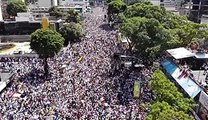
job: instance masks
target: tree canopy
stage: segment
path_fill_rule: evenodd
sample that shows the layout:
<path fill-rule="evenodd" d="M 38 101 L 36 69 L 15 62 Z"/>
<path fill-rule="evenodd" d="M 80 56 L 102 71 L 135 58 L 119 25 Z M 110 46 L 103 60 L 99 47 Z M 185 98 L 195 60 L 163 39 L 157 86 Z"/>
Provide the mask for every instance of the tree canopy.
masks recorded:
<path fill-rule="evenodd" d="M 51 17 L 52 16 L 56 16 L 54 17 L 58 18 L 63 16 L 63 11 L 59 8 L 56 6 L 52 6 L 54 7 L 51 7 L 48 11 Z"/>
<path fill-rule="evenodd" d="M 148 6 L 148 4 L 151 5 L 152 5 L 151 1 L 149 0 L 132 0 L 134 1 L 129 1 L 128 5 L 131 5 L 139 3 L 147 4 Z"/>
<path fill-rule="evenodd" d="M 191 116 L 190 116 L 184 112 L 182 111 L 178 111 L 173 108 L 168 103 L 163 101 L 164 102 L 157 102 L 150 106 L 152 107 L 150 108 L 151 110 L 149 114 L 148 115 L 147 120 L 193 120 L 195 119 Z"/>
<path fill-rule="evenodd" d="M 154 97 L 155 95 L 155 102 L 151 105 L 147 120 L 182 120 L 180 119 L 187 120 L 194 120 L 193 117 L 189 116 L 188 113 L 188 112 L 192 110 L 192 109 L 195 105 L 193 99 L 188 98 L 184 98 L 183 94 L 179 92 L 177 87 L 169 80 L 161 70 L 158 69 L 154 71 L 153 76 L 150 82 L 150 87 Z"/>
<path fill-rule="evenodd" d="M 123 1 L 119 0 L 114 0 L 109 3 L 108 4 L 108 8 L 107 12 L 109 20 L 110 21 L 114 21 L 118 18 L 115 18 L 121 13 L 125 11 L 127 7 L 125 3 Z"/>
<path fill-rule="evenodd" d="M 128 8 L 124 13 L 124 15 L 128 18 L 135 17 L 139 17 L 154 18 L 158 20 L 159 22 L 162 21 L 162 20 L 166 13 L 165 8 L 163 8 L 159 6 L 155 6 L 150 4 L 138 3 L 133 5 L 132 5 L 128 7 Z"/>
<path fill-rule="evenodd" d="M 183 25 L 187 24 L 188 19 L 182 16 L 176 15 L 170 12 L 165 10 L 163 7 L 151 5 L 152 4 L 145 4 L 143 1 L 142 3 L 138 3 L 130 6 L 128 8 L 124 13 L 124 15 L 128 18 L 135 17 L 139 17 L 154 18 L 158 20 L 165 28 L 170 29 L 177 28 Z"/>
<path fill-rule="evenodd" d="M 66 22 L 69 22 L 67 23 L 72 22 L 78 23 L 82 20 L 81 19 L 79 15 L 79 12 L 74 10 L 75 9 L 69 9 L 67 17 Z"/>
<path fill-rule="evenodd" d="M 47 58 L 52 57 L 60 51 L 63 46 L 64 42 L 64 38 L 57 32 L 50 29 L 39 29 L 37 30 L 31 34 L 31 44 L 30 42 L 31 49 L 35 51 L 39 56 L 39 57 L 44 59 L 44 65 L 45 75 L 49 74 L 48 73 L 48 69 Z"/>
<path fill-rule="evenodd" d="M 156 98 L 156 101 L 162 102 L 163 101 L 167 102 L 169 105 L 173 106 L 176 110 L 180 111 L 184 111 L 186 113 L 191 110 L 192 110 L 193 106 L 194 108 L 193 99 L 185 98 L 184 98 L 183 94 L 179 92 L 177 87 L 169 80 L 168 79 L 165 75 L 161 70 L 156 70 L 154 73 L 150 83 L 151 89 L 153 93 Z"/>
<path fill-rule="evenodd" d="M 40 55 L 40 57 L 49 58 L 47 57 L 52 57 L 59 52 L 59 50 L 63 47 L 64 39 L 58 32 L 48 29 L 39 29 L 37 30 L 33 33 L 31 35 L 31 49 L 33 49 L 36 53 Z"/>
<path fill-rule="evenodd" d="M 180 42 L 183 42 L 180 44 L 184 45 L 187 45 L 188 44 L 195 39 L 198 39 L 198 42 L 202 40 L 208 40 L 208 25 L 206 24 L 200 24 L 191 22 L 188 24 L 184 25 L 180 27 L 178 31 L 177 30 L 176 28 L 177 33 L 176 34 L 180 40 Z"/>
<path fill-rule="evenodd" d="M 108 13 L 111 14 L 118 14 L 125 11 L 127 7 L 125 3 L 123 1 L 119 0 L 115 0 L 111 1 L 108 5 Z"/>
<path fill-rule="evenodd" d="M 81 25 L 77 23 L 71 22 L 66 24 L 65 24 L 61 27 L 59 31 L 60 31 L 60 33 L 65 39 L 64 45 L 67 46 L 69 42 L 77 42 L 75 41 L 80 40 L 83 35 Z"/>
<path fill-rule="evenodd" d="M 155 18 L 148 19 L 144 17 L 143 18 L 139 17 L 132 17 L 134 18 L 129 18 L 125 20 L 122 24 L 120 29 L 124 36 L 125 36 L 131 41 L 131 45 L 130 45 L 134 51 L 138 51 L 141 53 L 152 54 L 156 54 L 159 52 L 160 52 L 165 49 L 164 44 L 168 44 L 168 40 L 169 42 L 172 38 L 170 32 L 163 27 L 158 20 L 154 19 Z"/>
<path fill-rule="evenodd" d="M 208 25 L 202 24 L 194 23 L 188 20 L 186 17 L 177 15 L 165 10 L 163 7 L 151 5 L 152 4 L 146 4 L 143 2 L 139 3 L 138 3 L 128 6 L 126 11 L 124 12 L 124 16 L 118 18 L 122 20 L 121 24 L 120 29 L 124 36 L 128 38 L 131 42 L 129 42 L 135 51 L 136 51 L 143 54 L 147 54 L 152 56 L 156 56 L 162 51 L 176 47 L 186 46 L 188 44 L 192 41 L 197 39 L 199 43 L 202 39 L 208 41 Z M 148 21 L 149 22 L 144 22 L 144 21 Z"/>
<path fill-rule="evenodd" d="M 20 0 L 16 0 L 14 1 L 10 1 L 7 6 L 6 10 L 9 15 L 12 16 L 17 16 L 17 13 L 20 12 L 26 12 L 27 11 L 27 7 L 24 2 L 23 2 Z"/>

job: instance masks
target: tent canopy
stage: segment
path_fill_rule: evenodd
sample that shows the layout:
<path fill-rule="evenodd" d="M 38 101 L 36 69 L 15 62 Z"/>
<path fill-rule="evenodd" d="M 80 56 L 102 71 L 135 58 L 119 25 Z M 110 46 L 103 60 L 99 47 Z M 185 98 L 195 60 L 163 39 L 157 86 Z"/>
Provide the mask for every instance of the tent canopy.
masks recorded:
<path fill-rule="evenodd" d="M 196 53 L 195 56 L 197 59 L 207 59 L 208 58 L 208 54 L 202 53 Z"/>
<path fill-rule="evenodd" d="M 181 59 L 190 57 L 194 57 L 195 55 L 195 54 L 189 51 L 183 47 L 178 48 L 172 49 L 167 50 L 168 53 L 176 59 Z"/>

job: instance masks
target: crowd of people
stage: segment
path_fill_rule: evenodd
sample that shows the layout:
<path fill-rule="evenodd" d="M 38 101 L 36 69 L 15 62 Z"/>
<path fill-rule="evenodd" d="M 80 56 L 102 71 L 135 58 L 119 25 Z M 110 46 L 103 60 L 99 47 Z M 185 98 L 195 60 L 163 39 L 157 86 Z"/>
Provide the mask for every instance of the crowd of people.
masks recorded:
<path fill-rule="evenodd" d="M 0 61 L 1 65 L 1 69 L 8 69 L 16 72 L 16 74 L 12 82 L 0 95 L 0 119 L 5 120 L 48 120 L 55 119 L 66 120 L 89 119 L 96 120 L 100 119 L 113 120 L 136 120 L 134 119 L 144 120 L 146 115 L 147 110 L 139 105 L 142 102 L 149 102 L 151 95 L 149 94 L 145 94 L 141 95 L 141 100 L 135 99 L 133 97 L 133 85 L 135 80 L 143 80 L 142 84 L 143 86 L 143 92 L 149 93 L 147 82 L 150 70 L 148 68 L 144 68 L 141 72 L 133 71 L 123 68 L 115 67 L 116 61 L 112 57 L 114 53 L 121 52 L 121 48 L 118 47 L 119 42 L 117 39 L 118 31 L 103 25 L 105 23 L 103 19 L 105 13 L 101 8 L 97 7 L 92 14 L 88 14 L 85 19 L 85 27 L 86 35 L 81 42 L 74 43 L 69 45 L 65 48 L 56 56 L 48 60 L 50 74 L 48 78 L 45 80 L 43 69 L 43 61 L 38 58 L 2 58 Z"/>

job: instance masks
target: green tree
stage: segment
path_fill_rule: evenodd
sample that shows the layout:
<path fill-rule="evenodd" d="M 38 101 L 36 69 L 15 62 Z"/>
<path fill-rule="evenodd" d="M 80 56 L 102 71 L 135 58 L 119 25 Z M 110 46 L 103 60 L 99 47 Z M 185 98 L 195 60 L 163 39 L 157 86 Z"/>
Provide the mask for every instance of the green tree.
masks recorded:
<path fill-rule="evenodd" d="M 203 43 L 203 41 L 208 41 L 208 25 L 202 24 L 194 23 L 188 20 L 186 17 L 173 14 L 173 13 L 166 11 L 163 7 L 157 6 L 147 3 L 144 2 L 147 0 L 139 0 L 138 3 L 129 6 L 126 8 L 128 9 L 123 12 L 125 14 L 120 14 L 120 16 L 116 15 L 115 14 L 112 18 L 110 14 L 109 17 L 110 20 L 118 21 L 123 24 L 120 27 L 121 31 L 124 36 L 128 38 L 130 44 L 129 45 L 133 50 L 139 52 L 140 54 L 143 53 L 148 54 L 146 55 L 156 56 L 166 49 L 169 49 L 177 47 L 184 47 L 188 45 L 193 40 L 199 43 Z M 141 20 L 137 20 L 136 16 L 137 17 L 141 18 L 140 19 L 144 17 L 145 19 Z M 118 16 L 119 17 L 114 17 L 114 16 Z"/>
<path fill-rule="evenodd" d="M 80 16 L 78 11 L 76 11 L 73 9 L 69 9 L 67 17 L 66 22 L 70 23 L 71 22 L 79 23 L 81 20 Z"/>
<path fill-rule="evenodd" d="M 167 11 L 163 8 L 159 6 L 154 6 L 154 5 L 143 2 L 141 3 L 139 3 L 129 6 L 125 13 L 124 13 L 126 17 L 139 17 L 154 18 L 158 20 L 165 28 L 170 29 L 177 28 L 183 25 L 187 24 L 187 18 L 183 16 L 173 14 L 172 12 Z"/>
<path fill-rule="evenodd" d="M 24 2 L 23 2 L 20 0 L 17 0 L 9 2 L 6 9 L 7 13 L 11 16 L 17 16 L 17 13 L 20 12 L 26 12 L 27 11 L 27 7 Z"/>
<path fill-rule="evenodd" d="M 54 7 L 51 7 L 48 11 L 51 17 L 52 16 L 56 16 L 54 17 L 58 18 L 63 16 L 63 11 L 59 8 L 56 6 L 52 6 Z"/>
<path fill-rule="evenodd" d="M 191 116 L 190 116 L 184 112 L 182 111 L 178 111 L 173 108 L 166 102 L 157 102 L 152 105 L 151 106 L 150 111 L 147 117 L 147 120 L 193 120 L 195 119 Z"/>
<path fill-rule="evenodd" d="M 64 45 L 67 46 L 69 42 L 75 42 L 79 40 L 80 40 L 83 35 L 81 25 L 77 23 L 71 22 L 66 24 L 65 24 L 61 27 L 59 31 L 60 31 L 60 33 L 65 39 Z"/>
<path fill-rule="evenodd" d="M 160 21 L 163 26 L 168 29 L 171 29 L 180 28 L 181 26 L 189 24 L 188 19 L 186 17 L 178 15 L 175 15 L 174 13 L 167 11 L 166 12 L 165 16 L 162 17 L 164 18 Z"/>
<path fill-rule="evenodd" d="M 203 40 L 207 40 L 208 38 L 208 25 L 204 24 L 201 24 L 190 22 L 189 23 L 180 27 L 180 28 L 176 34 L 180 38 L 180 42 L 182 42 L 182 45 L 186 45 L 190 43 L 192 40 L 197 39 L 200 41 Z"/>
<path fill-rule="evenodd" d="M 131 5 L 139 3 L 141 4 L 141 3 L 149 5 L 153 5 L 152 4 L 150 0 L 133 0 L 129 2 L 128 1 L 128 5 Z M 129 0 L 125 0 L 127 1 Z"/>
<path fill-rule="evenodd" d="M 127 8 L 126 4 L 122 1 L 120 0 L 113 0 L 115 1 L 111 1 L 108 5 L 107 13 L 109 18 L 109 21 L 116 21 L 117 20 L 117 16 L 121 13 L 125 11 Z"/>
<path fill-rule="evenodd" d="M 45 76 L 49 75 L 48 74 L 48 69 L 47 58 L 54 57 L 60 50 L 63 46 L 64 42 L 64 38 L 58 32 L 48 29 L 39 29 L 37 30 L 31 34 L 31 41 L 30 45 L 32 50 L 34 50 L 39 56 L 39 57 L 44 59 L 44 64 Z"/>
<path fill-rule="evenodd" d="M 120 29 L 122 33 L 129 41 L 130 50 L 132 50 L 140 53 L 141 54 L 154 56 L 158 53 L 162 51 L 167 48 L 168 41 L 172 39 L 172 37 L 169 31 L 162 26 L 159 22 L 159 21 L 153 18 L 149 19 L 142 17 L 144 18 L 139 17 L 135 17 L 133 18 L 129 18 L 124 21 L 121 26 Z"/>
<path fill-rule="evenodd" d="M 108 0 L 105 2 L 109 3 L 115 0 Z"/>
<path fill-rule="evenodd" d="M 162 102 L 163 101 L 167 102 L 169 105 L 173 106 L 176 110 L 186 112 L 184 113 L 188 113 L 188 111 L 192 110 L 192 109 L 195 105 L 193 101 L 193 99 L 185 98 L 184 98 L 182 93 L 179 92 L 177 87 L 169 80 L 168 79 L 165 75 L 161 70 L 156 70 L 153 75 L 152 79 L 151 80 L 150 86 L 154 96 L 156 97 L 156 101 Z"/>
<path fill-rule="evenodd" d="M 137 4 L 132 5 L 128 7 L 128 8 L 124 13 L 124 15 L 128 18 L 135 17 L 139 17 L 154 18 L 158 20 L 159 22 L 163 20 L 163 18 L 166 14 L 165 8 L 159 7 L 161 6 L 156 6 L 142 3 L 142 4 L 137 3 Z"/>

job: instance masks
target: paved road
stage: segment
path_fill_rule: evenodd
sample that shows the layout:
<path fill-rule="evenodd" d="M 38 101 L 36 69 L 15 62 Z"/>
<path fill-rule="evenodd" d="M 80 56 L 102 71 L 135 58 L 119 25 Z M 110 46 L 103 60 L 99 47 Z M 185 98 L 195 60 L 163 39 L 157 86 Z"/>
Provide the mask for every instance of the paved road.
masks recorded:
<path fill-rule="evenodd" d="M 104 14 L 103 9 L 98 7 L 93 9 L 94 13 L 86 16 L 85 23 L 86 37 L 80 42 L 72 44 L 67 47 L 54 59 L 49 59 L 48 61 L 52 75 L 50 76 L 49 80 L 45 80 L 42 74 L 42 61 L 36 58 L 30 59 L 22 58 L 15 60 L 8 60 L 12 61 L 16 61 L 14 65 L 10 62 L 4 65 L 12 64 L 16 70 L 20 69 L 17 75 L 17 77 L 9 88 L 4 91 L 0 98 L 0 119 L 13 119 L 17 120 L 30 119 L 41 119 L 60 118 L 64 120 L 87 120 L 85 119 L 94 120 L 102 119 L 111 120 L 128 120 L 143 119 L 143 113 L 138 106 L 138 102 L 133 97 L 132 87 L 135 80 L 138 80 L 138 76 L 133 75 L 133 73 L 129 74 L 122 70 L 115 72 L 114 66 L 116 61 L 112 59 L 114 53 L 120 51 L 117 47 L 117 31 L 111 29 L 103 23 Z M 7 95 L 15 92 L 22 93 L 22 98 L 14 99 L 7 98 Z"/>

